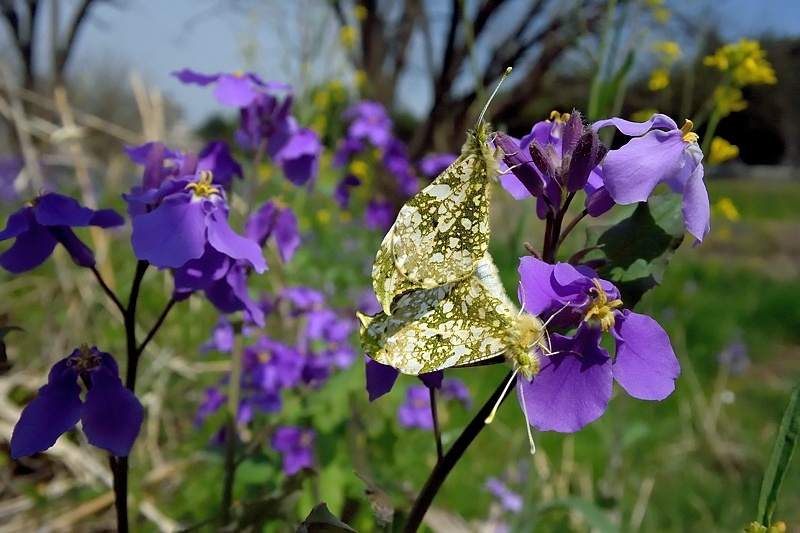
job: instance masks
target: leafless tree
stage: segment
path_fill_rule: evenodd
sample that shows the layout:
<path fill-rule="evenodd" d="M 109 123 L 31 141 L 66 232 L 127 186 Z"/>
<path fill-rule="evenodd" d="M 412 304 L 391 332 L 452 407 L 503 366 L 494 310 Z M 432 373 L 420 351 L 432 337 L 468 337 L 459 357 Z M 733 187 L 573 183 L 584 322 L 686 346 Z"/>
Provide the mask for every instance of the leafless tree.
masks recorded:
<path fill-rule="evenodd" d="M 359 24 L 360 42 L 351 57 L 354 68 L 364 71 L 369 81 L 369 97 L 391 107 L 397 98 L 398 80 L 423 56 L 425 73 L 421 78 L 430 80 L 433 95 L 431 108 L 410 145 L 411 156 L 418 157 L 438 143 L 441 147 L 457 145 L 460 137 L 477 117 L 471 109 L 487 87 L 495 83 L 509 65 L 515 67 L 511 89 L 493 105 L 491 113 L 494 121 L 501 122 L 513 117 L 531 96 L 535 95 L 545 76 L 566 51 L 572 49 L 580 37 L 597 31 L 610 3 L 605 0 L 528 0 L 524 2 L 509 0 L 481 0 L 474 2 L 459 0 L 432 2 L 421 0 L 331 0 L 331 6 L 341 25 Z M 435 18 L 437 12 L 446 19 L 443 42 L 437 42 L 442 26 Z M 474 76 L 473 88 L 464 90 L 464 80 Z M 417 53 L 414 48 L 421 41 L 423 54 Z"/>

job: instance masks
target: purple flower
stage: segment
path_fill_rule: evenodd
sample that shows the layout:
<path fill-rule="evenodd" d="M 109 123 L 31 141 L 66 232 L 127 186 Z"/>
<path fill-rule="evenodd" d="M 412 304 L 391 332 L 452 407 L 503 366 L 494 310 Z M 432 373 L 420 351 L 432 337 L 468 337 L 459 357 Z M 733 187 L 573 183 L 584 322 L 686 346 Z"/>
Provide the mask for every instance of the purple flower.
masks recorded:
<path fill-rule="evenodd" d="M 212 330 L 212 335 L 210 340 L 203 344 L 200 348 L 200 353 L 206 353 L 213 350 L 222 353 L 230 353 L 233 348 L 235 335 L 233 326 L 227 318 L 220 316 L 217 321 L 217 323 Z"/>
<path fill-rule="evenodd" d="M 551 115 L 552 119 L 535 124 L 531 132 L 517 142 L 506 135 L 499 134 L 495 142 L 505 153 L 504 162 L 512 172 L 501 176 L 501 184 L 517 199 L 523 199 L 529 195 L 537 197 L 537 215 L 544 220 L 548 213 L 561 205 L 562 197 L 588 187 L 587 195 L 597 189 L 600 177 L 598 165 L 607 152 L 594 129 L 583 125 L 582 118 L 579 112 L 573 110 L 573 114 L 560 115 L 554 111 Z M 602 209 L 598 206 L 592 209 L 590 214 L 594 216 Z"/>
<path fill-rule="evenodd" d="M 469 390 L 461 380 L 457 379 L 445 379 L 441 385 L 441 398 L 448 400 L 457 400 L 461 402 L 465 409 L 471 409 L 472 401 Z"/>
<path fill-rule="evenodd" d="M 347 174 L 337 185 L 333 194 L 333 198 L 341 208 L 345 208 L 349 205 L 351 194 L 351 189 L 360 185 L 361 185 L 361 181 L 355 176 L 351 174 Z"/>
<path fill-rule="evenodd" d="M 373 101 L 361 101 L 345 111 L 343 118 L 351 121 L 347 133 L 347 137 L 360 140 L 366 140 L 375 147 L 384 148 L 392 137 L 392 131 L 393 123 L 383 105 Z"/>
<path fill-rule="evenodd" d="M 134 253 L 138 259 L 148 261 L 159 268 L 179 268 L 192 259 L 199 259 L 206 253 L 207 247 L 234 260 L 240 259 L 247 262 L 256 272 L 263 273 L 267 268 L 261 249 L 256 242 L 236 234 L 228 224 L 228 209 L 221 191 L 212 185 L 213 175 L 207 171 L 202 171 L 193 179 L 166 180 L 156 191 L 147 192 L 137 197 L 133 195 L 123 195 L 127 201 L 136 203 L 158 201 L 157 206 L 151 211 L 134 216 L 132 221 L 133 231 L 131 240 Z"/>
<path fill-rule="evenodd" d="M 633 397 L 646 400 L 664 400 L 675 388 L 674 382 L 680 374 L 680 367 L 666 332 L 650 317 L 620 309 L 619 291 L 610 282 L 602 280 L 591 269 L 562 263 L 550 265 L 532 257 L 523 257 L 520 266 L 520 298 L 527 312 L 547 318 L 552 316 L 551 327 L 578 327 L 574 335 L 566 336 L 555 333 L 550 335 L 552 354 L 541 359 L 541 367 L 532 382 L 521 378 L 517 389 L 518 397 L 531 425 L 541 430 L 574 432 L 601 416 L 609 404 L 614 380 Z M 599 343 L 604 332 L 610 332 L 615 341 L 616 347 L 613 363 L 608 353 Z"/>
<path fill-rule="evenodd" d="M 396 210 L 392 202 L 372 200 L 368 204 L 364 216 L 365 225 L 370 229 L 383 229 L 388 230 L 393 223 L 396 215 Z"/>
<path fill-rule="evenodd" d="M 254 73 L 246 73 L 239 71 L 232 73 L 220 73 L 209 75 L 203 74 L 187 69 L 180 70 L 171 73 L 182 82 L 188 84 L 197 84 L 203 86 L 213 83 L 217 84 L 214 93 L 215 98 L 222 104 L 237 107 L 244 107 L 250 104 L 260 91 L 269 85 Z"/>
<path fill-rule="evenodd" d="M 278 250 L 284 263 L 288 262 L 293 256 L 296 250 L 300 246 L 301 242 L 297 219 L 292 210 L 288 206 L 282 205 L 271 199 L 261 206 L 258 210 L 251 214 L 245 226 L 245 236 L 258 243 L 261 247 L 265 246 L 267 240 L 270 236 L 274 236 Z"/>
<path fill-rule="evenodd" d="M 311 468 L 313 464 L 313 446 L 316 436 L 314 430 L 291 426 L 277 428 L 272 437 L 272 447 L 283 455 L 283 468 L 284 472 L 287 476 L 291 476 L 297 473 L 302 468 Z"/>
<path fill-rule="evenodd" d="M 198 411 L 195 416 L 194 423 L 196 427 L 201 427 L 207 418 L 219 410 L 223 406 L 227 399 L 226 395 L 225 395 L 216 388 L 212 387 L 207 387 L 204 392 L 204 399 L 198 408 Z"/>
<path fill-rule="evenodd" d="M 293 307 L 294 316 L 299 313 L 305 312 L 313 308 L 317 308 L 323 304 L 325 299 L 324 295 L 320 291 L 302 286 L 284 288 L 280 293 L 281 298 L 290 301 Z"/>
<path fill-rule="evenodd" d="M 415 175 L 411 164 L 408 158 L 406 146 L 403 142 L 395 138 L 391 138 L 386 142 L 382 159 L 382 164 L 396 179 L 401 192 L 407 196 L 412 196 L 419 191 L 419 181 Z"/>
<path fill-rule="evenodd" d="M 491 477 L 486 481 L 485 486 L 494 497 L 497 498 L 502 508 L 515 514 L 520 514 L 523 509 L 523 499 L 521 495 L 511 490 L 497 478 Z"/>
<path fill-rule="evenodd" d="M 124 223 L 124 219 L 112 209 L 93 210 L 87 207 L 83 207 L 74 199 L 55 193 L 47 193 L 32 200 L 29 205 L 11 214 L 4 230 L 0 231 L 0 241 L 15 238 L 15 243 L 0 256 L 0 267 L 12 273 L 17 274 L 36 268 L 48 258 L 58 242 L 63 245 L 77 265 L 84 267 L 94 267 L 95 261 L 93 253 L 72 231 L 71 227 L 95 226 L 106 228 L 118 226 Z"/>
<path fill-rule="evenodd" d="M 241 165 L 233 158 L 227 143 L 220 141 L 211 141 L 204 146 L 200 151 L 198 155 L 197 170 L 200 171 L 206 170 L 211 171 L 216 183 L 227 189 L 231 187 L 234 175 L 241 179 L 243 178 L 243 173 Z"/>
<path fill-rule="evenodd" d="M 340 168 L 347 164 L 353 156 L 364 151 L 366 147 L 362 140 L 348 137 L 341 140 L 337 149 L 332 159 L 331 166 L 334 168 Z"/>
<path fill-rule="evenodd" d="M 54 365 L 50 371 L 47 384 L 40 388 L 37 398 L 25 407 L 13 432 L 11 443 L 11 457 L 16 458 L 41 452 L 53 446 L 59 436 L 73 427 L 80 419 L 89 443 L 106 450 L 116 456 L 128 456 L 139 431 L 144 415 L 143 408 L 134 394 L 123 386 L 118 374 L 118 366 L 110 354 L 98 351 L 96 347 L 89 348 L 85 345 Z M 84 402 L 80 401 L 81 389 L 77 382 L 79 377 L 88 388 Z"/>
<path fill-rule="evenodd" d="M 430 390 L 424 386 L 410 386 L 407 390 L 406 402 L 400 405 L 398 412 L 398 419 L 401 425 L 406 428 L 418 428 L 426 430 L 433 430 L 433 420 L 431 411 L 430 394 Z"/>
<path fill-rule="evenodd" d="M 282 144 L 285 143 L 293 126 L 292 118 L 290 113 L 293 101 L 293 97 L 287 85 L 281 92 L 289 92 L 282 100 L 270 92 L 259 93 L 248 106 L 241 108 L 240 126 L 235 133 L 235 139 L 240 146 L 247 149 L 257 149 L 265 146 L 272 158 Z"/>
<path fill-rule="evenodd" d="M 721 351 L 717 355 L 717 362 L 728 370 L 731 375 L 741 375 L 748 369 L 751 363 L 748 353 L 747 347 L 741 340 L 737 339 L 729 344 Z"/>
<path fill-rule="evenodd" d="M 322 145 L 318 135 L 311 129 L 294 127 L 287 139 L 279 148 L 275 149 L 273 157 L 275 161 L 282 170 L 286 178 L 295 185 L 301 186 L 311 182 L 318 174 L 319 161 L 322 151 Z"/>
<path fill-rule="evenodd" d="M 661 114 L 655 114 L 647 121 L 640 123 L 614 118 L 598 121 L 593 126 L 596 130 L 612 125 L 625 135 L 635 137 L 619 149 L 610 151 L 603 162 L 603 181 L 611 197 L 618 204 L 628 204 L 645 201 L 659 184 L 665 184 L 674 192 L 683 195 L 682 208 L 686 229 L 700 242 L 710 230 L 710 209 L 708 196 L 703 179 L 704 172 L 702 162 L 703 154 L 697 143 L 698 136 L 691 131 L 693 125 L 688 119 L 682 129 L 670 118 Z"/>
<path fill-rule="evenodd" d="M 435 178 L 456 160 L 458 156 L 455 154 L 433 154 L 422 159 L 419 164 L 419 167 L 423 175 L 429 178 Z"/>

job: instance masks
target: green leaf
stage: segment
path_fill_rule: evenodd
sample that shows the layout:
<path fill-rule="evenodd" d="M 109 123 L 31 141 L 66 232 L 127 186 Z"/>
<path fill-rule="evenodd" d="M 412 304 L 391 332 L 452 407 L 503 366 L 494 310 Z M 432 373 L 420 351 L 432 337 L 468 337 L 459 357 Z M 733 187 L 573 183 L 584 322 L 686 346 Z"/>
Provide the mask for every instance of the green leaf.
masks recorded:
<path fill-rule="evenodd" d="M 788 406 L 785 411 L 767 468 L 763 479 L 758 503 L 757 520 L 765 526 L 770 527 L 780 487 L 790 463 L 795 448 L 800 437 L 800 384 L 793 389 Z"/>
<path fill-rule="evenodd" d="M 308 516 L 297 529 L 295 533 L 322 533 L 351 532 L 356 533 L 356 531 L 346 524 L 342 522 L 334 515 L 329 511 L 326 504 L 323 502 L 316 505 Z"/>
<path fill-rule="evenodd" d="M 647 291 L 661 283 L 667 264 L 683 240 L 684 234 L 684 226 L 681 213 L 681 199 L 679 195 L 669 193 L 651 197 L 646 203 L 639 203 L 633 213 L 627 218 L 612 226 L 593 228 L 588 231 L 587 246 L 601 245 L 600 253 L 608 263 L 598 271 L 602 277 L 611 281 L 619 288 L 624 303 L 627 308 L 633 308 Z"/>

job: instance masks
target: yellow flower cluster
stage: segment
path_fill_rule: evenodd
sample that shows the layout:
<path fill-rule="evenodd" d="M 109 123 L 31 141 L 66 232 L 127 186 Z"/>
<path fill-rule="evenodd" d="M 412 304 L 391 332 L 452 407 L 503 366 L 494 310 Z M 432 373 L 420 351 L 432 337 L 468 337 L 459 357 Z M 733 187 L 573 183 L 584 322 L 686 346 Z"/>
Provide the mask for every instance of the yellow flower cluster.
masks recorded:
<path fill-rule="evenodd" d="M 711 164 L 718 164 L 737 157 L 739 153 L 739 148 L 721 137 L 715 136 L 711 142 L 710 154 L 708 156 L 708 162 Z"/>
<path fill-rule="evenodd" d="M 734 222 L 740 220 L 741 216 L 731 199 L 727 197 L 723 197 L 712 206 L 712 212 L 713 214 Z"/>
<path fill-rule="evenodd" d="M 746 108 L 748 104 L 744 99 L 742 91 L 738 88 L 727 86 L 718 86 L 714 91 L 714 97 L 715 105 L 722 118 L 734 112 L 740 111 Z"/>
<path fill-rule="evenodd" d="M 659 91 L 669 86 L 669 71 L 671 67 L 676 61 L 682 57 L 682 52 L 678 43 L 673 41 L 660 41 L 653 44 L 653 48 L 660 56 L 660 66 L 652 72 L 650 79 L 648 83 L 648 88 L 652 91 Z"/>
<path fill-rule="evenodd" d="M 670 9 L 664 7 L 664 0 L 647 0 L 645 4 L 648 8 L 652 9 L 653 19 L 654 17 L 655 21 L 662 24 L 668 21 L 672 13 Z"/>
<path fill-rule="evenodd" d="M 758 41 L 742 39 L 737 43 L 729 43 L 721 47 L 712 55 L 704 58 L 704 64 L 713 67 L 730 74 L 733 84 L 740 87 L 753 84 L 773 84 L 777 82 L 775 73 Z"/>

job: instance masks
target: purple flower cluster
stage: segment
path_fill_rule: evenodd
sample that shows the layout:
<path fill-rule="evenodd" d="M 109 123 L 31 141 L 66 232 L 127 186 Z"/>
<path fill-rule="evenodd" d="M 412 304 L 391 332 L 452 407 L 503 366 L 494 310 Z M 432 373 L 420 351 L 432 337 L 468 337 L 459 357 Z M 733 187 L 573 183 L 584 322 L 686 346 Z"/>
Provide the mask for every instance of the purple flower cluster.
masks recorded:
<path fill-rule="evenodd" d="M 249 424 L 257 413 L 279 413 L 282 407 L 281 392 L 289 390 L 307 390 L 321 387 L 336 370 L 349 368 L 357 357 L 349 341 L 356 327 L 355 319 L 342 318 L 332 309 L 325 307 L 325 298 L 321 292 L 305 287 L 292 287 L 283 290 L 274 301 L 261 304 L 262 311 L 280 321 L 281 329 L 295 332 L 295 342 L 291 344 L 274 339 L 255 328 L 244 329 L 242 333 L 250 338 L 250 344 L 243 349 L 243 369 L 240 387 L 241 397 L 237 420 L 239 424 Z M 221 317 L 209 341 L 203 350 L 214 349 L 228 353 L 233 348 L 234 329 L 227 321 Z M 208 416 L 219 409 L 228 398 L 219 388 L 213 387 L 206 390 L 204 401 L 197 412 L 196 423 L 201 425 Z M 313 439 L 313 432 L 310 437 L 274 437 L 274 443 L 283 443 L 274 448 L 287 454 L 285 472 L 290 475 L 296 472 L 294 460 L 290 460 L 288 448 L 309 446 Z"/>
<path fill-rule="evenodd" d="M 270 232 L 263 227 L 274 224 L 273 220 L 266 220 L 257 213 L 253 216 L 246 237 L 235 233 L 228 223 L 229 210 L 225 197 L 225 184 L 229 186 L 234 175 L 241 175 L 241 169 L 231 156 L 226 145 L 212 142 L 201 151 L 199 156 L 169 149 L 160 142 L 127 149 L 132 161 L 144 164 L 143 185 L 132 188 L 131 194 L 122 195 L 128 203 L 128 211 L 132 218 L 133 232 L 131 238 L 134 253 L 138 259 L 147 261 L 157 267 L 173 269 L 175 284 L 173 297 L 179 301 L 201 289 L 216 308 L 225 313 L 244 311 L 256 324 L 263 324 L 263 313 L 248 294 L 246 282 L 250 270 L 263 274 L 267 267 L 261 250 Z M 282 241 L 291 241 L 291 253 L 299 243 L 296 224 L 293 231 L 282 223 L 280 233 Z"/>
<path fill-rule="evenodd" d="M 687 230 L 700 242 L 708 232 L 710 215 L 708 196 L 703 180 L 702 153 L 697 143 L 697 135 L 691 132 L 691 121 L 680 129 L 670 117 L 658 114 L 641 124 L 617 118 L 598 121 L 590 126 L 583 125 L 579 112 L 561 116 L 554 112 L 553 119 L 536 123 L 530 133 L 518 141 L 501 133 L 497 135 L 496 143 L 506 155 L 504 160 L 511 172 L 501 176 L 501 183 L 517 200 L 532 196 L 537 197 L 537 214 L 542 219 L 555 215 L 581 188 L 586 192 L 585 208 L 590 216 L 600 216 L 616 204 L 624 205 L 645 201 L 659 184 L 665 184 L 674 192 L 683 195 L 683 215 Z M 599 141 L 596 131 L 608 126 L 614 126 L 622 133 L 634 138 L 617 150 L 607 150 Z"/>
<path fill-rule="evenodd" d="M 203 86 L 216 83 L 214 95 L 221 104 L 240 108 L 240 125 L 235 134 L 238 143 L 245 149 L 264 150 L 281 170 L 289 181 L 299 186 L 313 183 L 317 175 L 322 146 L 319 136 L 311 129 L 299 126 L 291 111 L 293 98 L 290 86 L 277 82 L 266 82 L 254 73 L 242 73 L 206 75 L 186 69 L 172 73 L 184 83 L 193 83 Z"/>
<path fill-rule="evenodd" d="M 128 456 L 139 431 L 144 415 L 143 408 L 132 392 L 125 388 L 120 379 L 117 364 L 112 355 L 84 345 L 56 363 L 50 370 L 47 384 L 40 389 L 37 397 L 25 407 L 12 435 L 11 443 L 11 457 L 16 458 L 41 452 L 53 446 L 60 435 L 74 427 L 80 419 L 89 444 L 106 450 L 116 456 Z M 81 400 L 82 389 L 77 380 L 84 384 L 86 389 L 85 400 Z"/>
<path fill-rule="evenodd" d="M 523 257 L 520 266 L 520 299 L 526 311 L 550 320 L 549 327 L 566 330 L 576 329 L 569 335 L 553 333 L 549 336 L 552 353 L 541 359 L 540 370 L 531 381 L 519 377 L 517 392 L 520 403 L 531 425 L 541 430 L 573 432 L 600 417 L 608 407 L 614 380 L 633 397 L 646 400 L 663 400 L 675 390 L 674 380 L 680 375 L 680 366 L 666 333 L 653 318 L 623 309 L 618 290 L 610 282 L 603 280 L 590 268 L 562 263 L 551 265 L 532 257 Z M 616 346 L 614 361 L 600 343 L 603 333 L 611 333 Z"/>

